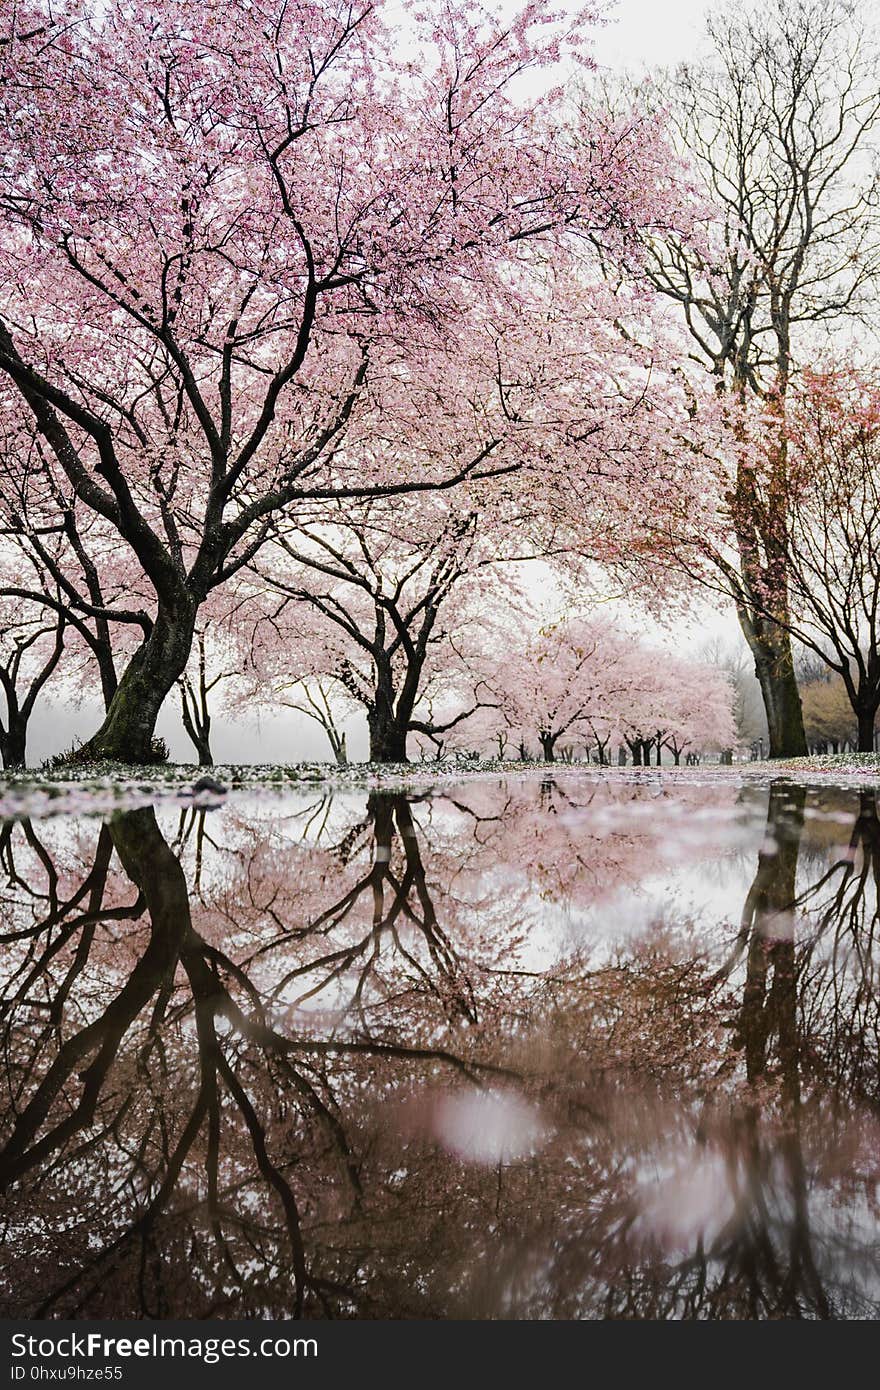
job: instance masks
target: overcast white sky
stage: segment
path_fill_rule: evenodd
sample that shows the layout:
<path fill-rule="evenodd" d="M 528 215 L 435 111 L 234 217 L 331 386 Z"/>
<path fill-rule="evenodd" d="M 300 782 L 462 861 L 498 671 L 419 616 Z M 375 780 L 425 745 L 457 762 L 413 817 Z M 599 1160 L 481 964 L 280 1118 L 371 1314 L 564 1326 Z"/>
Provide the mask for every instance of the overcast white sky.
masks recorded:
<path fill-rule="evenodd" d="M 706 15 L 710 7 L 707 0 L 620 0 L 607 8 L 608 22 L 598 32 L 595 54 L 598 63 L 615 69 L 638 68 L 661 65 L 673 65 L 692 56 L 700 41 Z M 566 1 L 566 8 L 575 8 Z"/>
<path fill-rule="evenodd" d="M 709 0 L 619 0 L 603 8 L 608 21 L 596 29 L 594 56 L 600 68 L 641 71 L 648 67 L 672 66 L 693 56 L 700 43 Z M 329 757 L 329 748 L 323 733 L 302 717 L 290 712 L 256 722 L 229 724 L 217 710 L 212 741 L 217 762 L 270 762 Z M 93 732 L 102 717 L 98 705 L 86 701 L 78 708 L 41 709 L 34 717 L 29 738 L 29 762 L 35 763 Z M 736 639 L 738 628 L 732 612 L 722 613 L 700 608 L 689 620 L 680 621 L 672 632 L 661 633 L 645 623 L 658 641 L 693 651 L 707 634 Z M 158 729 L 169 743 L 173 760 L 190 761 L 193 749 L 182 728 L 176 704 L 170 697 Z M 366 732 L 363 719 L 354 719 L 349 726 L 349 754 L 356 759 L 366 756 Z M 495 9 L 513 14 L 521 6 L 514 0 L 500 0 Z M 574 12 L 581 7 L 578 0 L 557 0 L 557 7 Z"/>

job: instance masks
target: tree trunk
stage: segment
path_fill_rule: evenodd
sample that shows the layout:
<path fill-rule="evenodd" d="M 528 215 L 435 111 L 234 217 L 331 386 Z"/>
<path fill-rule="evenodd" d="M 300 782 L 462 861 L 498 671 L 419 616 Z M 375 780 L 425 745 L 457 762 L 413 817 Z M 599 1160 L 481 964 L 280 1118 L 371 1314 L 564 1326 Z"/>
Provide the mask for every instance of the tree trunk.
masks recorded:
<path fill-rule="evenodd" d="M 118 687 L 115 665 L 109 639 L 105 642 L 99 638 L 92 647 L 101 680 L 102 694 L 105 711 L 109 711 L 110 705 Z"/>
<path fill-rule="evenodd" d="M 156 721 L 165 699 L 186 667 L 192 646 L 197 606 L 191 596 L 185 595 L 172 610 L 161 605 L 152 631 L 135 654 L 122 676 L 103 724 L 94 736 L 75 753 L 73 761 L 118 761 L 137 764 L 157 761 L 153 744 Z"/>
<path fill-rule="evenodd" d="M 779 417 L 777 425 L 771 427 L 766 447 L 767 466 L 767 499 L 761 499 L 753 469 L 739 465 L 734 500 L 735 527 L 741 564 L 741 582 L 733 590 L 740 624 L 754 660 L 768 722 L 770 759 L 807 755 L 807 747 L 800 696 L 795 676 L 788 622 L 789 616 L 787 562 L 788 543 L 787 528 L 788 467 L 786 438 L 782 423 L 782 406 L 787 375 L 788 345 L 777 338 L 787 367 L 769 402 L 770 413 Z M 747 388 L 743 379 L 737 385 L 741 394 Z M 765 595 L 763 603 L 755 601 L 757 595 Z"/>
<path fill-rule="evenodd" d="M 539 738 L 545 762 L 555 762 L 555 750 L 556 736 L 548 733 L 540 733 Z"/>
<path fill-rule="evenodd" d="M 9 770 L 25 768 L 26 762 L 26 751 L 27 721 L 19 717 L 11 716 L 9 720 L 9 727 L 0 734 L 0 756 L 3 768 Z"/>
<path fill-rule="evenodd" d="M 185 730 L 197 753 L 199 767 L 213 767 L 213 758 L 210 746 L 210 719 L 200 719 L 195 708 L 191 709 L 187 701 L 187 690 L 181 685 L 181 700 L 182 720 Z"/>
<path fill-rule="evenodd" d="M 213 767 L 214 762 L 209 742 L 202 737 L 198 737 L 195 741 L 195 744 L 198 756 L 198 765 L 201 767 Z"/>
<path fill-rule="evenodd" d="M 381 707 L 373 707 L 368 716 L 370 761 L 381 763 L 407 763 L 407 730 L 400 725 L 390 712 L 383 713 Z"/>
<path fill-rule="evenodd" d="M 768 657 L 765 651 L 756 656 L 755 669 L 760 685 L 768 722 L 770 759 L 807 755 L 807 748 L 800 697 L 792 664 L 790 644 L 786 638 L 787 653 L 781 659 L 778 651 Z"/>
<path fill-rule="evenodd" d="M 874 752 L 874 728 L 876 712 L 860 710 L 858 714 L 858 752 Z"/>
<path fill-rule="evenodd" d="M 766 620 L 760 621 L 750 617 L 742 606 L 737 606 L 742 629 L 754 659 L 756 673 L 760 686 L 768 724 L 770 759 L 807 755 L 808 750 L 804 728 L 801 701 L 794 670 L 790 636 L 787 631 Z"/>

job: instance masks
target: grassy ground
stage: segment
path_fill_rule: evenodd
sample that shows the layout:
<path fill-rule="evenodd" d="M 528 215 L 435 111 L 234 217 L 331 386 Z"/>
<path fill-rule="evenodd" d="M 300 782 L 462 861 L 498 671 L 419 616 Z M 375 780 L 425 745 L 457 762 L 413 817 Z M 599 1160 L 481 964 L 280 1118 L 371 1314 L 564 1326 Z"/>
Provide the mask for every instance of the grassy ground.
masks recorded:
<path fill-rule="evenodd" d="M 766 782 L 783 776 L 799 782 L 835 780 L 858 784 L 868 780 L 880 782 L 880 755 L 848 753 L 720 766 L 712 763 L 677 768 L 669 764 L 647 768 L 600 768 L 595 765 L 526 763 L 458 757 L 437 761 L 390 765 L 353 763 L 341 768 L 331 763 L 311 763 L 257 765 L 219 765 L 206 770 L 193 764 L 170 763 L 147 767 L 107 764 L 0 773 L 0 819 L 51 814 L 101 814 L 167 800 L 198 806 L 218 805 L 229 792 L 274 793 L 315 788 L 365 790 L 427 789 L 435 785 L 495 776 L 574 778 L 585 777 L 635 782 L 659 777 L 690 782 L 735 779 Z"/>
<path fill-rule="evenodd" d="M 776 760 L 772 763 L 764 762 L 758 766 L 801 772 L 805 771 L 822 773 L 829 772 L 866 773 L 870 774 L 880 772 L 880 753 L 866 753 L 848 752 L 839 754 L 813 755 L 783 760 Z"/>
<path fill-rule="evenodd" d="M 354 790 L 424 788 L 443 781 L 516 772 L 544 776 L 544 765 L 527 765 L 465 759 L 451 759 L 439 762 L 390 765 L 353 763 L 341 768 L 330 762 L 314 763 L 247 765 L 218 765 L 205 769 L 195 764 L 175 763 L 141 766 L 113 763 L 30 769 L 0 773 L 0 819 L 61 813 L 106 813 L 167 800 L 200 806 L 215 806 L 231 792 L 275 793 L 321 787 Z"/>

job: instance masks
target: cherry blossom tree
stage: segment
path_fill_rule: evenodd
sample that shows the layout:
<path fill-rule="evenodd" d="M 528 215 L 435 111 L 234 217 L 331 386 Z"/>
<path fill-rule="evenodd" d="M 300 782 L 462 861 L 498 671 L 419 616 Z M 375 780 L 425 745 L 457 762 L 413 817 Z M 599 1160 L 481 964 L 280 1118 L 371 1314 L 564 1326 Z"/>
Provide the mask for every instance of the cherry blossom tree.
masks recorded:
<path fill-rule="evenodd" d="M 500 715 L 520 743 L 537 738 L 545 762 L 554 762 L 561 739 L 583 737 L 602 719 L 608 718 L 629 701 L 639 677 L 631 657 L 631 644 L 600 619 L 571 618 L 541 627 L 518 648 L 497 650 L 486 682 L 498 701 Z"/>
<path fill-rule="evenodd" d="M 495 712 L 487 700 L 481 719 L 463 725 L 462 739 L 490 746 L 500 726 L 504 727 L 509 745 L 526 748 L 536 740 L 545 761 L 554 762 L 565 740 L 598 750 L 599 763 L 608 763 L 610 747 L 626 745 L 636 765 L 648 765 L 653 749 L 659 764 L 665 746 L 678 766 L 683 753 L 718 751 L 735 746 L 734 689 L 726 674 L 711 665 L 674 656 L 639 642 L 604 618 L 593 616 L 588 619 L 571 617 L 539 627 L 518 648 L 495 632 L 495 646 L 475 661 L 498 705 Z"/>
<path fill-rule="evenodd" d="M 649 766 L 653 750 L 657 766 L 662 763 L 662 749 L 668 748 L 677 766 L 683 753 L 700 755 L 706 752 L 732 749 L 737 742 L 733 686 L 726 674 L 712 665 L 675 656 L 644 645 L 630 655 L 635 665 L 633 678 L 626 693 L 613 709 L 616 725 L 635 765 Z"/>
<path fill-rule="evenodd" d="M 335 675 L 337 652 L 309 605 L 274 590 L 269 584 L 258 587 L 239 581 L 236 586 L 237 596 L 227 619 L 231 639 L 236 655 L 237 674 L 231 690 L 230 708 L 235 712 L 293 710 L 324 730 L 335 761 L 341 766 L 348 761 L 346 721 L 359 706 L 344 683 Z"/>
<path fill-rule="evenodd" d="M 521 628 L 512 606 L 520 572 L 531 559 L 552 560 L 576 584 L 591 566 L 614 567 L 625 556 L 630 579 L 658 594 L 671 571 L 657 568 L 667 543 L 645 529 L 636 491 L 643 479 L 658 509 L 689 507 L 693 525 L 700 512 L 700 475 L 682 441 L 689 424 L 685 395 L 654 357 L 664 340 L 660 333 L 647 351 L 613 323 L 602 328 L 603 352 L 597 358 L 597 299 L 556 275 L 545 299 L 544 343 L 540 348 L 513 323 L 470 341 L 470 356 L 459 353 L 459 368 L 471 394 L 467 400 L 427 394 L 402 435 L 392 421 L 371 447 L 402 471 L 457 452 L 472 454 L 490 415 L 507 464 L 495 478 L 460 482 L 452 494 L 429 493 L 409 499 L 405 509 L 386 499 L 313 508 L 314 521 L 276 527 L 274 536 L 251 566 L 260 587 L 267 586 L 291 604 L 312 605 L 319 643 L 326 651 L 321 672 L 337 680 L 366 709 L 373 760 L 404 761 L 410 733 L 436 747 L 486 701 L 478 661 L 469 662 L 475 679 L 462 679 L 475 634 L 505 592 L 516 642 Z M 276 653 L 294 677 L 297 642 Z M 613 298 L 617 311 L 635 313 L 641 304 L 618 293 Z M 449 707 L 469 683 L 472 698 L 467 706 Z M 592 286 L 605 312 L 605 288 Z"/>
<path fill-rule="evenodd" d="M 406 762 L 408 737 L 418 736 L 435 744 L 481 706 L 479 679 L 469 681 L 464 648 L 472 646 L 484 612 L 504 582 L 498 571 L 509 541 L 494 524 L 491 494 L 467 506 L 428 496 L 403 511 L 379 502 L 347 511 L 345 515 L 281 536 L 264 553 L 258 576 L 280 600 L 265 627 L 270 643 L 270 664 L 283 673 L 298 659 L 299 642 L 292 640 L 291 624 L 312 635 L 313 675 L 331 681 L 367 714 L 371 761 Z M 315 713 L 333 743 L 339 741 L 325 716 Z M 467 692 L 469 697 L 450 710 L 450 696 Z M 510 538 L 515 546 L 519 532 L 513 526 Z M 326 695 L 317 695 L 326 713 Z M 287 634 L 279 641 L 279 624 Z"/>
<path fill-rule="evenodd" d="M 149 627 L 148 598 L 139 569 L 131 563 L 125 551 L 110 546 L 110 534 L 100 519 L 79 504 L 73 489 L 60 487 L 45 467 L 45 456 L 39 432 L 12 402 L 10 425 L 0 433 L 0 571 L 3 593 L 9 599 L 41 615 L 41 622 L 65 619 L 67 634 L 62 674 L 72 694 L 84 688 L 87 667 L 95 667 L 105 708 L 109 707 L 118 686 L 117 663 L 129 658 Z"/>
<path fill-rule="evenodd" d="M 672 752 L 675 765 L 679 765 L 682 754 L 701 755 L 707 752 L 722 752 L 735 747 L 738 741 L 734 708 L 735 693 L 728 675 L 716 667 L 698 662 L 679 659 L 667 659 L 662 668 L 663 678 L 667 685 L 667 694 L 662 703 L 662 730 L 658 730 L 657 759 L 659 764 L 661 747 L 665 746 Z"/>
<path fill-rule="evenodd" d="M 347 734 L 341 723 L 334 699 L 334 681 L 319 678 L 313 681 L 304 680 L 294 683 L 287 698 L 279 699 L 279 703 L 304 715 L 319 725 L 326 734 L 337 765 L 344 766 L 348 761 Z"/>
<path fill-rule="evenodd" d="M 211 745 L 211 734 L 213 715 L 211 696 L 219 687 L 239 678 L 239 660 L 234 641 L 230 632 L 203 615 L 202 621 L 197 625 L 194 655 L 196 661 L 192 661 L 179 680 L 181 715 L 184 728 L 195 748 L 200 766 L 211 766 L 214 760 Z"/>
<path fill-rule="evenodd" d="M 470 335 L 503 320 L 526 346 L 546 320 L 531 312 L 532 288 L 559 254 L 621 255 L 639 228 L 671 226 L 676 216 L 657 125 L 639 115 L 616 121 L 596 112 L 589 146 L 567 140 L 555 87 L 529 103 L 515 97 L 515 81 L 528 71 L 546 77 L 562 51 L 581 52 L 586 32 L 581 19 L 566 26 L 535 0 L 508 23 L 452 0 L 416 16 L 413 61 L 397 60 L 380 4 L 291 7 L 276 0 L 164 0 L 148 10 L 71 0 L 56 30 L 49 2 L 5 11 L 0 83 L 3 174 L 0 183 L 0 364 L 3 411 L 28 412 L 41 441 L 48 488 L 69 495 L 107 531 L 109 553 L 124 549 L 150 599 L 143 637 L 118 682 L 101 729 L 79 752 L 82 758 L 148 759 L 158 709 L 186 667 L 201 606 L 255 556 L 277 522 L 316 500 L 408 495 L 514 469 L 489 419 L 477 440 L 421 467 L 366 447 L 393 426 L 404 436 L 429 395 L 455 398 L 456 365 Z"/>

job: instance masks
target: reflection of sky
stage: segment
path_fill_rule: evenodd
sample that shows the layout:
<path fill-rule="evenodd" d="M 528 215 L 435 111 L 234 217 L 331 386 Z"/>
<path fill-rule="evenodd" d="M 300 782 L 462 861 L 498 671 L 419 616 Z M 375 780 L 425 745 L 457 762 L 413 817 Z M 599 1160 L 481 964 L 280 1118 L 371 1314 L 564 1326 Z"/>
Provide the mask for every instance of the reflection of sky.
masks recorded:
<path fill-rule="evenodd" d="M 531 925 L 525 941 L 517 948 L 516 965 L 529 970 L 547 969 L 571 953 L 586 950 L 596 962 L 640 938 L 648 939 L 653 929 L 687 926 L 691 947 L 710 956 L 725 955 L 739 928 L 745 903 L 755 875 L 759 855 L 774 856 L 778 845 L 767 826 L 767 790 L 752 788 L 737 806 L 682 808 L 663 803 L 664 831 L 643 862 L 640 874 L 594 895 L 537 890 L 528 865 L 501 862 L 486 873 L 485 894 L 497 902 L 522 893 L 522 911 Z M 846 847 L 859 805 L 856 791 L 823 787 L 807 794 L 800 845 L 797 894 L 803 893 L 849 853 Z M 620 806 L 609 816 L 607 807 L 574 813 L 570 820 L 588 836 L 613 841 L 628 821 L 644 828 L 645 821 L 656 823 L 650 802 L 640 801 L 619 816 Z M 817 905 L 810 898 L 800 916 L 799 936 L 808 932 Z M 782 797 L 778 804 L 783 813 L 801 811 L 799 803 Z M 866 884 L 866 906 L 873 904 L 873 884 Z M 832 941 L 821 941 L 818 954 L 835 949 Z"/>
<path fill-rule="evenodd" d="M 738 798 L 726 784 L 725 799 L 683 802 L 668 780 L 636 786 L 606 781 L 581 804 L 550 812 L 538 799 L 538 783 L 521 784 L 512 800 L 507 797 L 508 784 L 498 778 L 412 804 L 417 837 L 429 882 L 435 882 L 440 910 L 447 890 L 477 935 L 483 918 L 508 912 L 529 929 L 514 953 L 517 968 L 544 970 L 577 950 L 601 958 L 662 926 L 688 924 L 708 951 L 725 950 L 738 926 L 760 853 L 773 852 L 774 844 L 767 836 L 767 789 L 747 787 Z M 230 870 L 229 853 L 258 842 L 279 852 L 278 873 L 283 872 L 285 854 L 337 845 L 354 825 L 365 827 L 356 856 L 361 874 L 376 850 L 367 822 L 366 793 L 348 789 L 329 795 L 324 788 L 272 798 L 243 795 L 208 816 L 206 824 L 216 852 L 203 854 L 202 890 L 216 889 Z M 857 812 L 857 793 L 823 788 L 806 796 L 797 889 L 801 892 L 843 852 Z M 542 843 L 542 826 L 560 827 L 570 841 Z M 170 837 L 179 813 L 168 809 L 159 814 Z M 400 929 L 404 941 L 417 930 L 402 922 Z M 602 858 L 592 885 L 589 875 L 598 856 Z M 615 881 L 614 862 L 619 849 L 620 867 Z M 574 855 L 583 854 L 583 866 L 574 866 Z"/>
<path fill-rule="evenodd" d="M 738 923 L 766 827 L 766 795 L 758 795 L 749 806 L 679 807 L 664 797 L 662 807 L 654 804 L 657 793 L 646 787 L 647 797 L 628 804 L 582 809 L 568 816 L 575 846 L 579 832 L 612 853 L 616 838 L 627 839 L 632 824 L 645 841 L 644 856 L 629 866 L 636 870 L 630 879 L 601 889 L 591 901 L 589 894 L 538 892 L 526 865 L 500 864 L 490 873 L 490 894 L 501 899 L 514 883 L 525 892 L 525 909 L 532 925 L 526 941 L 517 952 L 517 965 L 532 970 L 546 969 L 572 952 L 588 950 L 593 958 L 606 958 L 614 949 L 648 933 L 658 923 L 688 922 L 710 930 L 721 924 Z"/>

